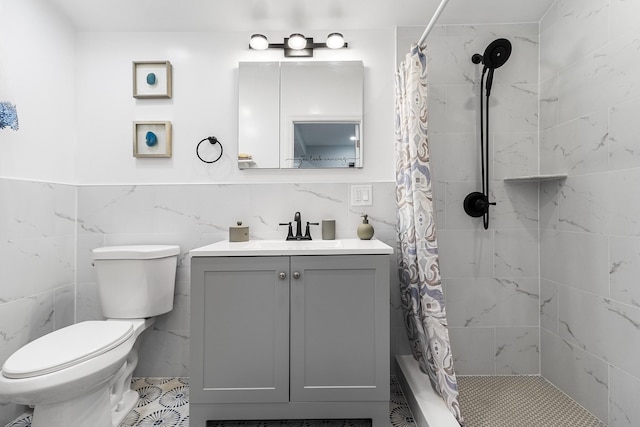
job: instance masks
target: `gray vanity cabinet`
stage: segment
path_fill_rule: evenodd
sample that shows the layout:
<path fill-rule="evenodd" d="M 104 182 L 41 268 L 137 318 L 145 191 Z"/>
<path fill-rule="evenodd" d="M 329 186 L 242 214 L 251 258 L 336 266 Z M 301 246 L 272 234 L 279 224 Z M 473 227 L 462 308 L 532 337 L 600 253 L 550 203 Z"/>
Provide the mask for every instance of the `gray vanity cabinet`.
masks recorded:
<path fill-rule="evenodd" d="M 223 402 L 227 403 L 248 402 L 285 402 L 289 400 L 289 257 L 209 257 L 192 259 L 191 320 L 191 336 L 190 399 L 195 402 Z M 286 278 L 279 278 L 282 272 L 286 272 Z"/>
<path fill-rule="evenodd" d="M 389 394 L 389 333 L 388 306 L 389 288 L 388 255 L 359 256 L 307 256 L 291 257 L 291 271 L 300 273 L 300 279 L 291 278 L 290 364 L 290 401 L 353 401 L 388 400 Z"/>
<path fill-rule="evenodd" d="M 299 256 L 266 256 L 192 257 L 190 403 L 192 425 L 202 427 L 206 419 L 372 418 L 375 424 L 388 421 L 389 375 L 389 255 L 303 255 Z"/>

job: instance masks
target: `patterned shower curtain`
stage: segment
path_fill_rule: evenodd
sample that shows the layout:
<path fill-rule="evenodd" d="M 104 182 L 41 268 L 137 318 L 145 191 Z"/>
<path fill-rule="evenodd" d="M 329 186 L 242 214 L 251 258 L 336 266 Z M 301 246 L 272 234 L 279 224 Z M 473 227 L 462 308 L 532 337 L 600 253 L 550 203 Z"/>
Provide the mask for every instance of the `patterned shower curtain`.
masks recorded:
<path fill-rule="evenodd" d="M 423 371 L 428 373 L 433 388 L 440 394 L 459 423 L 463 421 L 458 400 L 458 387 L 454 371 L 439 269 L 437 244 L 434 218 L 428 141 L 427 136 L 427 110 L 426 55 L 414 44 L 396 73 L 395 126 L 396 188 L 398 238 L 400 246 L 399 255 L 399 269 L 401 296 L 406 327 L 414 356 Z"/>

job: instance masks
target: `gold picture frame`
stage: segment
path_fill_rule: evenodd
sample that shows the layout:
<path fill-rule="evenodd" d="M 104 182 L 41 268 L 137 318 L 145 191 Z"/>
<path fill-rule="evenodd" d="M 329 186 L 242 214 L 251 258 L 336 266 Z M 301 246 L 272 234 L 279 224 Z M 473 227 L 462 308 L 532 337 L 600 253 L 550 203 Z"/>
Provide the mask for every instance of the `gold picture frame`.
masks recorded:
<path fill-rule="evenodd" d="M 172 156 L 172 124 L 168 121 L 150 121 L 146 122 L 133 122 L 133 156 L 139 158 L 168 158 Z"/>
<path fill-rule="evenodd" d="M 138 99 L 151 98 L 171 98 L 172 94 L 172 67 L 170 61 L 133 61 L 133 97 Z"/>

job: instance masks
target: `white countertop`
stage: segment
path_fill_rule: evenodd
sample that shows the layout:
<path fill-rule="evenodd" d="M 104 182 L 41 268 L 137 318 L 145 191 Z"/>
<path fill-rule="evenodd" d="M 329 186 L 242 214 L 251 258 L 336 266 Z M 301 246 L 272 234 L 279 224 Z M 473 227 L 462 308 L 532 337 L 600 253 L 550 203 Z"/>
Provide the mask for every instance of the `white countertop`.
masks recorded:
<path fill-rule="evenodd" d="M 279 240 L 251 240 L 247 242 L 230 242 L 226 240 L 191 250 L 189 254 L 193 257 L 230 256 L 277 256 L 300 255 L 359 255 L 390 254 L 394 253 L 392 247 L 376 239 L 369 240 L 351 239 L 291 241 Z"/>

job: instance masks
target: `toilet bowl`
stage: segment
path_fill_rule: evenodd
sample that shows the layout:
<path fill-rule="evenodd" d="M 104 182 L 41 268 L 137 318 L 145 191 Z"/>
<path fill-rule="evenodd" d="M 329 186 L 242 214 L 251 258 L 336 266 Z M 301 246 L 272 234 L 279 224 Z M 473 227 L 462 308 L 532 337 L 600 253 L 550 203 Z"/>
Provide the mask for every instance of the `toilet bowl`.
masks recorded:
<path fill-rule="evenodd" d="M 139 336 L 154 323 L 154 316 L 170 311 L 172 307 L 176 265 L 179 247 L 166 245 L 126 246 L 99 248 L 93 251 L 103 312 L 109 319 L 102 321 L 85 321 L 55 331 L 29 343 L 17 351 L 6 360 L 0 372 L 0 400 L 33 406 L 32 427 L 117 427 L 137 403 L 138 394 L 130 388 L 131 378 L 138 361 Z"/>

